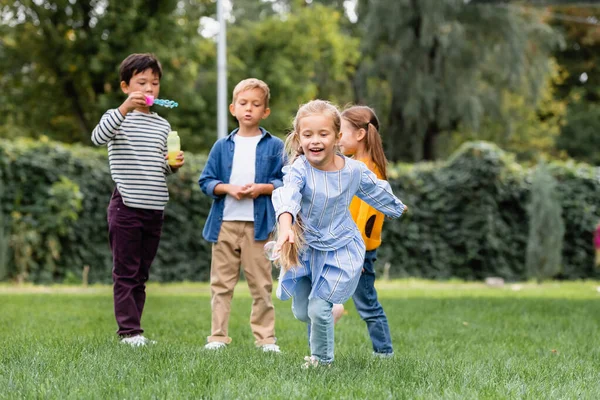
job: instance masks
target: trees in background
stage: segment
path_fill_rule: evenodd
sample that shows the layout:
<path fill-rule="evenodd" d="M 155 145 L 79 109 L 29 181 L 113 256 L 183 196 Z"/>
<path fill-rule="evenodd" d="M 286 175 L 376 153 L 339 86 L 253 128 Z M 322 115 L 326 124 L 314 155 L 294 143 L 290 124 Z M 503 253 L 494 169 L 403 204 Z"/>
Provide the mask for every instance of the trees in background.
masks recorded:
<path fill-rule="evenodd" d="M 440 136 L 464 128 L 478 130 L 483 118 L 488 117 L 504 123 L 510 122 L 510 115 L 501 115 L 505 96 L 518 95 L 532 108 L 550 68 L 549 55 L 560 38 L 536 15 L 523 13 L 518 9 L 475 1 L 451 0 L 398 0 L 362 2 L 365 22 L 365 52 L 372 62 L 362 67 L 369 69 L 362 74 L 367 78 L 366 100 L 374 96 L 369 94 L 368 78 L 376 74 L 389 83 L 389 110 L 386 115 L 388 124 L 386 145 L 390 159 L 409 161 L 436 159 L 436 142 Z"/>
<path fill-rule="evenodd" d="M 566 117 L 556 144 L 559 150 L 564 150 L 571 157 L 594 164 L 600 164 L 600 122 L 598 118 L 600 111 L 600 47 L 600 7 L 579 7 L 562 5 L 552 9 L 555 13 L 559 13 L 563 18 L 552 20 L 554 27 L 564 34 L 566 45 L 564 51 L 556 52 L 555 57 L 565 78 L 555 84 L 557 98 L 568 104 Z"/>
<path fill-rule="evenodd" d="M 526 158 L 535 158 L 538 151 L 556 155 L 561 148 L 571 155 L 597 163 L 597 153 L 584 143 L 593 139 L 594 113 L 599 92 L 594 81 L 596 34 L 586 25 L 565 22 L 568 47 L 565 53 L 555 52 L 556 64 L 550 54 L 560 43 L 560 37 L 548 24 L 544 8 L 530 8 L 488 0 L 358 0 L 354 3 L 342 0 L 233 0 L 228 30 L 229 92 L 238 81 L 251 75 L 265 80 L 272 87 L 272 113 L 264 125 L 278 135 L 286 131 L 298 105 L 318 96 L 340 103 L 366 103 L 376 108 L 382 122 L 385 148 L 390 160 L 418 161 L 444 157 L 465 140 L 476 138 L 490 139 Z M 215 3 L 210 0 L 125 0 L 17 0 L 0 7 L 0 137 L 46 135 L 62 141 L 89 143 L 89 133 L 103 112 L 124 100 L 119 88 L 118 64 L 130 52 L 155 52 L 165 68 L 160 96 L 177 100 L 181 106 L 174 110 L 158 109 L 180 133 L 187 151 L 206 151 L 216 138 L 216 48 L 213 36 L 202 35 L 205 19 L 215 17 Z M 588 82 L 581 92 L 580 71 L 588 71 Z M 585 49 L 573 56 L 574 43 Z"/>

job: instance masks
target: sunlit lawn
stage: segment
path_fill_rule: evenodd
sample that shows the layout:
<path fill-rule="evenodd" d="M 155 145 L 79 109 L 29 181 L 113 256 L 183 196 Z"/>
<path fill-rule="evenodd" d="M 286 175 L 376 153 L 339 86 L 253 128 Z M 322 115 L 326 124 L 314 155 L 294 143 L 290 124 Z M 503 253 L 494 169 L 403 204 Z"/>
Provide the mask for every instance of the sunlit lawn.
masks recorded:
<path fill-rule="evenodd" d="M 255 349 L 249 325 L 250 297 L 244 283 L 236 289 L 229 331 L 234 341 L 224 352 L 206 352 L 202 347 L 210 328 L 210 302 L 208 285 L 202 284 L 150 285 L 143 323 L 147 336 L 158 341 L 157 345 L 134 349 L 119 344 L 116 338 L 110 287 L 28 287 L 0 286 L 0 398 L 115 399 L 144 398 L 278 399 L 353 398 L 359 399 L 438 398 L 524 398 L 537 399 L 600 398 L 600 293 L 596 291 L 597 282 L 532 284 L 493 289 L 477 284 L 396 281 L 378 283 L 381 298 L 389 317 L 396 353 L 392 360 L 373 359 L 366 328 L 350 302 L 346 306 L 348 313 L 336 327 L 336 360 L 332 368 L 301 370 L 302 357 L 309 354 L 305 327 L 292 316 L 289 302 L 277 302 L 277 334 L 283 354 L 264 354 Z"/>

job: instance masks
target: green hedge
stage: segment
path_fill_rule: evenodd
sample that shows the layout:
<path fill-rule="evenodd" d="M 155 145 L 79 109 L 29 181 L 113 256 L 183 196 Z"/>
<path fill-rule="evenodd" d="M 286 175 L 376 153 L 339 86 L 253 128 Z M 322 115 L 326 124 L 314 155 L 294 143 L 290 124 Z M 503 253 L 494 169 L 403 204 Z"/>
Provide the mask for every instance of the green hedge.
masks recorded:
<path fill-rule="evenodd" d="M 391 262 L 390 277 L 412 276 L 439 279 L 455 278 L 480 279 L 490 276 L 500 276 L 510 280 L 525 279 L 525 257 L 528 234 L 527 211 L 531 171 L 515 163 L 510 155 L 488 143 L 468 143 L 444 163 L 393 167 L 392 187 L 411 209 L 401 220 L 386 221 L 378 268 L 383 268 L 385 262 Z M 106 211 L 113 187 L 108 168 L 106 149 L 71 146 L 49 141 L 0 141 L 0 195 L 4 225 L 0 248 L 8 247 L 8 265 L 0 267 L 8 279 L 46 282 L 79 280 L 84 265 L 90 265 L 90 282 L 110 282 L 111 256 L 107 240 Z M 161 244 L 150 278 L 155 281 L 208 280 L 210 261 L 210 245 L 203 240 L 201 233 L 212 201 L 198 189 L 197 179 L 205 161 L 204 157 L 186 154 L 186 166 L 178 173 L 168 178 L 171 200 L 167 208 Z M 550 170 L 559 183 L 558 189 L 565 220 L 565 240 L 563 250 L 563 267 L 557 278 L 571 279 L 600 277 L 593 265 L 592 231 L 600 218 L 600 194 L 599 169 L 584 165 L 553 163 Z"/>

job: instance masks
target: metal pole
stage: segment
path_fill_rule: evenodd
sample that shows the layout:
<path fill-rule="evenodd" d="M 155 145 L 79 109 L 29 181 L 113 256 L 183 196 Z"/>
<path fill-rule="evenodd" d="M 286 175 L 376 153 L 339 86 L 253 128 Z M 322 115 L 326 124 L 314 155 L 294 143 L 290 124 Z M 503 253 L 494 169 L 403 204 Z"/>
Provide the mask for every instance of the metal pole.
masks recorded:
<path fill-rule="evenodd" d="M 218 75 L 217 86 L 217 111 L 218 133 L 217 137 L 222 138 L 226 136 L 228 132 L 227 123 L 227 73 L 226 50 L 226 23 L 224 15 L 224 11 L 223 0 L 217 0 L 217 17 L 219 24 L 217 55 L 217 71 Z"/>

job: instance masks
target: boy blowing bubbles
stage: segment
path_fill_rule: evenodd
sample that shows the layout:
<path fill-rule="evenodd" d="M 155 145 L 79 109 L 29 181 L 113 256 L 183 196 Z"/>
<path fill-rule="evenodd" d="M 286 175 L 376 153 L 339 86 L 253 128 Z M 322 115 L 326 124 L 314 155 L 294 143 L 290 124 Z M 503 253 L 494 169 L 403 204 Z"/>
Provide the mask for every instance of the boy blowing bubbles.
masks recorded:
<path fill-rule="evenodd" d="M 92 133 L 92 141 L 97 145 L 107 144 L 111 174 L 115 187 L 107 212 L 110 245 L 113 257 L 114 310 L 121 342 L 135 347 L 153 343 L 142 335 L 141 320 L 146 298 L 145 283 L 148 279 L 150 267 L 158 249 L 163 224 L 164 210 L 169 198 L 165 177 L 184 165 L 184 153 L 179 151 L 177 164 L 170 166 L 167 161 L 167 137 L 172 128 L 166 120 L 150 110 L 146 102 L 146 96 L 158 97 L 163 68 L 153 54 L 131 54 L 120 65 L 120 87 L 128 97 L 118 108 L 109 110 L 104 114 Z"/>

